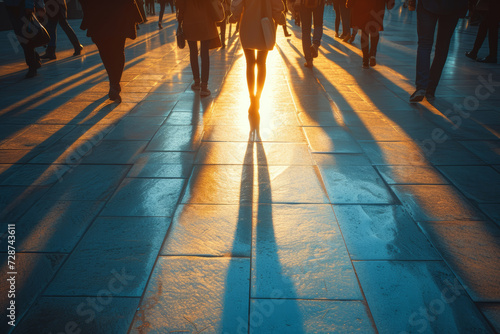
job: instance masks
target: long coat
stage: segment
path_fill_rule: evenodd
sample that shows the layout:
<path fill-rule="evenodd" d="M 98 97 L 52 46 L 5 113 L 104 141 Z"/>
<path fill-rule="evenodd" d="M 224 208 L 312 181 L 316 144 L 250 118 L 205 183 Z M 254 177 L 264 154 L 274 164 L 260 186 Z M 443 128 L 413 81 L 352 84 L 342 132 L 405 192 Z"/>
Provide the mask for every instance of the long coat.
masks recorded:
<path fill-rule="evenodd" d="M 216 22 L 211 19 L 209 15 L 209 8 L 210 4 L 208 0 L 177 0 L 176 4 L 179 10 L 178 20 L 182 22 L 182 26 L 186 40 L 191 41 L 200 41 L 211 40 L 210 47 L 211 48 L 219 47 L 221 44 L 216 24 Z"/>
<path fill-rule="evenodd" d="M 136 24 L 143 22 L 144 19 L 140 13 L 134 0 L 79 0 L 82 6 L 83 13 L 83 17 L 80 28 L 87 31 L 87 35 L 93 39 L 108 40 L 106 39 L 121 37 L 134 39 L 137 37 Z"/>
<path fill-rule="evenodd" d="M 351 27 L 361 29 L 369 32 L 382 31 L 386 4 L 387 0 L 347 0 L 347 7 L 351 9 Z"/>
<path fill-rule="evenodd" d="M 283 14 L 284 8 L 282 0 L 233 0 L 231 6 L 231 11 L 236 19 L 241 17 L 240 30 L 240 39 L 243 49 L 268 50 L 266 46 L 264 35 L 261 23 L 261 19 L 265 16 L 269 18 L 271 22 L 275 21 L 274 28 L 274 37 L 275 39 L 276 24 L 285 24 L 285 19 Z M 263 11 L 262 9 L 262 3 L 266 4 Z"/>

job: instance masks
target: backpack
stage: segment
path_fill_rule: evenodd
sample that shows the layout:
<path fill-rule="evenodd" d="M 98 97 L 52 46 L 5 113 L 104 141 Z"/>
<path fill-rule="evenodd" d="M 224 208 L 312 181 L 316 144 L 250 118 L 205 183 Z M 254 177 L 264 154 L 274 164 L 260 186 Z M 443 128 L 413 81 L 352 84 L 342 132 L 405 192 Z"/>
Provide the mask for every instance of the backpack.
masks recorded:
<path fill-rule="evenodd" d="M 305 8 L 312 9 L 316 8 L 320 3 L 321 0 L 303 0 L 303 5 Z"/>

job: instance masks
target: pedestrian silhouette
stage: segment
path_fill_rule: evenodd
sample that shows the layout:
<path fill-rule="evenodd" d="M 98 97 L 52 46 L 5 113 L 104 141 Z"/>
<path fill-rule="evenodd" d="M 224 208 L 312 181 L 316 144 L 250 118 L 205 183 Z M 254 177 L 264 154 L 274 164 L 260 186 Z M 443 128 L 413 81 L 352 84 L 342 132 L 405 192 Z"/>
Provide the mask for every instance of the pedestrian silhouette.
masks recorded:
<path fill-rule="evenodd" d="M 215 20 L 209 13 L 211 4 L 209 1 L 189 0 L 177 0 L 176 4 L 178 9 L 178 20 L 184 32 L 185 38 L 188 43 L 190 51 L 190 60 L 194 83 L 191 88 L 196 91 L 200 91 L 200 97 L 209 96 L 211 93 L 208 87 L 210 64 L 209 49 L 217 48 L 221 46 L 221 42 L 219 36 Z M 200 41 L 201 73 L 201 82 L 200 79 L 200 73 L 198 59 L 198 41 Z"/>
<path fill-rule="evenodd" d="M 481 14 L 483 18 L 479 26 L 473 48 L 470 52 L 466 52 L 466 56 L 479 62 L 490 63 L 497 63 L 498 33 L 498 26 L 500 19 L 500 1 L 496 0 L 481 0 L 475 10 Z M 477 55 L 486 37 L 488 34 L 489 48 L 489 55 L 483 58 L 478 58 Z"/>
<path fill-rule="evenodd" d="M 47 30 L 50 36 L 50 41 L 46 50 L 45 54 L 40 57 L 43 59 L 56 59 L 57 29 L 57 24 L 59 24 L 69 39 L 74 49 L 73 57 L 80 55 L 83 48 L 71 26 L 69 24 L 67 18 L 67 7 L 66 0 L 56 0 L 58 1 L 45 0 L 47 17 L 48 17 Z"/>
<path fill-rule="evenodd" d="M 268 51 L 273 49 L 275 43 L 276 31 L 276 23 L 281 25 L 285 23 L 284 8 L 283 2 L 279 0 L 265 1 L 267 0 L 233 0 L 230 11 L 234 14 L 230 17 L 230 23 L 240 22 L 240 40 L 245 55 L 247 68 L 246 75 L 250 101 L 250 106 L 248 111 L 251 131 L 259 132 L 260 115 L 259 113 L 260 105 L 260 99 L 264 87 L 266 76 L 266 62 Z M 263 20 L 271 23 L 264 28 Z M 255 75 L 255 67 L 257 67 L 257 79 Z"/>
<path fill-rule="evenodd" d="M 83 12 L 83 19 L 81 25 L 81 30 L 87 30 L 87 34 L 97 46 L 101 59 L 109 77 L 110 87 L 108 95 L 111 100 L 121 102 L 120 94 L 121 90 L 120 83 L 124 68 L 125 62 L 125 44 L 126 38 L 136 39 L 137 35 L 136 26 L 143 21 L 143 17 L 140 12 L 134 0 L 109 0 L 105 2 L 97 0 L 80 0 Z"/>
<path fill-rule="evenodd" d="M 318 57 L 318 51 L 323 34 L 323 20 L 325 0 L 296 0 L 296 5 L 300 6 L 300 13 L 302 28 L 302 44 L 304 56 L 306 60 L 305 66 L 311 68 L 313 67 L 313 58 Z M 311 29 L 314 21 L 314 30 L 311 44 Z"/>

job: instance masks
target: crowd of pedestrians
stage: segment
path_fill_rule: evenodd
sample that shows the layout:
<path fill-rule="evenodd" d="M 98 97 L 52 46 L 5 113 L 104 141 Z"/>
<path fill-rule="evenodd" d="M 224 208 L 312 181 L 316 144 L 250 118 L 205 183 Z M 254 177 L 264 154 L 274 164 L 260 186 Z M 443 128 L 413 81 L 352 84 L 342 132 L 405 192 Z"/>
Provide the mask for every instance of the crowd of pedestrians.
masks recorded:
<path fill-rule="evenodd" d="M 376 56 L 386 10 L 391 10 L 395 5 L 395 0 L 177 0 L 157 0 L 160 6 L 158 28 L 163 29 L 162 22 L 167 4 L 176 16 L 190 50 L 190 60 L 193 77 L 192 89 L 200 92 L 201 97 L 211 95 L 208 85 L 210 69 L 209 49 L 226 48 L 226 23 L 236 23 L 247 64 L 246 76 L 250 99 L 249 118 L 252 124 L 258 124 L 260 99 L 266 78 L 266 60 L 268 52 L 274 48 L 277 26 L 282 25 L 286 38 L 291 35 L 287 30 L 286 13 L 290 10 L 297 26 L 301 26 L 302 49 L 305 60 L 304 67 L 313 68 L 313 59 L 319 56 L 323 32 L 324 5 L 332 5 L 335 12 L 335 37 L 351 44 L 360 30 L 361 34 L 362 67 L 367 69 L 377 65 Z M 459 19 L 474 9 L 474 15 L 484 17 L 479 26 L 476 40 L 471 50 L 464 55 L 479 62 L 497 63 L 498 29 L 500 14 L 500 2 L 496 0 L 405 0 L 404 7 L 411 11 L 416 10 L 418 45 L 417 51 L 415 91 L 410 97 L 410 102 L 419 102 L 424 99 L 433 100 L 448 54 L 450 43 Z M 97 46 L 110 82 L 109 99 L 120 101 L 120 82 L 125 62 L 125 39 L 135 39 L 140 24 L 147 21 L 147 15 L 155 15 L 155 0 L 106 0 L 79 0 L 83 11 L 81 27 Z M 68 22 L 66 0 L 30 0 L 4 0 L 14 30 L 21 44 L 29 70 L 25 77 L 30 78 L 36 75 L 42 59 L 56 60 L 57 24 L 61 26 L 74 48 L 73 57 L 82 54 L 83 47 Z M 50 38 L 44 55 L 40 56 L 25 35 L 26 17 L 36 17 L 46 17 L 46 27 Z M 489 54 L 483 58 L 477 56 L 487 35 L 489 42 Z M 225 12 L 220 18 L 215 18 L 213 12 L 217 5 Z M 197 57 L 201 57 L 201 71 Z M 435 51 L 433 58 L 430 56 L 434 47 Z"/>

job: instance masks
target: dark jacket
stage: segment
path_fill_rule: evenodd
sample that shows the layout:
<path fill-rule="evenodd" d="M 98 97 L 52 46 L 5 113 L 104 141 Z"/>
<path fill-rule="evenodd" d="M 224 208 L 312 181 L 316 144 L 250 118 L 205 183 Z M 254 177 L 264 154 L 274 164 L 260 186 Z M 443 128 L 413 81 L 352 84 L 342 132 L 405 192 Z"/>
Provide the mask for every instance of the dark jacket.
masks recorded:
<path fill-rule="evenodd" d="M 221 46 L 219 35 L 215 21 L 210 18 L 209 11 L 210 2 L 207 0 L 177 0 L 176 4 L 179 11 L 178 20 L 182 22 L 182 26 L 186 41 L 198 41 L 211 40 L 210 48 L 216 48 Z"/>
<path fill-rule="evenodd" d="M 87 31 L 87 36 L 92 37 L 93 40 L 97 39 L 104 40 L 111 38 L 129 38 L 134 39 L 137 37 L 136 30 L 136 24 L 143 22 L 143 18 L 134 0 L 79 0 L 82 6 L 83 14 L 83 19 L 80 28 Z"/>
<path fill-rule="evenodd" d="M 351 27 L 357 28 L 373 32 L 376 31 L 383 31 L 383 23 L 386 5 L 388 2 L 388 0 L 347 0 L 346 6 L 351 9 Z M 391 6 L 393 6 L 393 2 L 391 2 Z M 388 4 L 388 8 L 391 8 Z"/>

